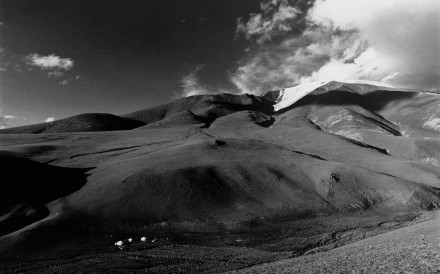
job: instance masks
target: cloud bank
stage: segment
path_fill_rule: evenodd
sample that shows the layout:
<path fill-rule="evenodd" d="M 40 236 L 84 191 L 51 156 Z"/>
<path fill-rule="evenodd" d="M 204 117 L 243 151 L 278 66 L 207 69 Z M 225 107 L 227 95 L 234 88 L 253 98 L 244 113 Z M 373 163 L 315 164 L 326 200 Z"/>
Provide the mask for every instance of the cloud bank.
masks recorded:
<path fill-rule="evenodd" d="M 303 17 L 298 17 L 298 10 L 286 0 L 270 0 L 261 5 L 261 14 L 251 14 L 247 22 L 239 21 L 236 31 L 244 33 L 246 38 L 256 43 L 257 47 L 241 60 L 239 66 L 231 75 L 231 80 L 242 93 L 259 93 L 273 89 L 278 89 L 312 81 L 342 80 L 353 79 L 380 81 L 398 86 L 417 88 L 428 90 L 440 90 L 440 1 L 436 0 L 325 0 L 317 0 Z M 301 20 L 306 20 L 306 27 L 301 35 L 288 33 Z M 271 37 L 283 35 L 281 41 L 273 42 Z"/>

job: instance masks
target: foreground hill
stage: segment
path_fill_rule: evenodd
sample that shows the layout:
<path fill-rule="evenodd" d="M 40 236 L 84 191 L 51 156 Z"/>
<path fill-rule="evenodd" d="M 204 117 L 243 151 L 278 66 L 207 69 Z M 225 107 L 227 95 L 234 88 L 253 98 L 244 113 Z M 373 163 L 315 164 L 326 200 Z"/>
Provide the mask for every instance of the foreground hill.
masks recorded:
<path fill-rule="evenodd" d="M 394 273 L 398 272 L 429 273 L 433 273 L 440 269 L 440 259 L 438 255 L 440 247 L 440 217 L 436 219 L 408 227 L 403 228 L 354 243 L 323 253 L 309 255 L 256 266 L 231 273 L 344 273 L 348 272 L 373 273 Z"/>
<path fill-rule="evenodd" d="M 232 247 L 236 255 L 245 252 L 235 247 L 253 248 L 255 256 L 233 265 L 237 267 L 248 266 L 248 262 L 260 263 L 291 255 L 297 256 L 321 246 L 335 245 L 357 240 L 382 231 L 409 224 L 411 220 L 440 207 L 440 143 L 437 124 L 440 95 L 418 91 L 392 88 L 375 83 L 352 83 L 328 82 L 269 92 L 263 96 L 220 94 L 188 97 L 160 106 L 120 116 L 101 116 L 93 121 L 93 132 L 65 132 L 72 131 L 86 131 L 83 123 L 71 118 L 57 121 L 45 131 L 23 131 L 19 128 L 0 131 L 0 138 L 0 154 L 47 168 L 63 168 L 70 180 L 57 180 L 58 195 L 40 202 L 48 211 L 45 215 L 27 220 L 0 238 L 0 253 L 5 257 L 24 252 L 47 252 L 64 245 L 92 248 L 111 248 L 116 240 L 130 237 L 159 239 L 159 249 L 171 244 L 188 243 L 216 248 Z M 13 204 L 0 204 L 1 220 L 10 220 L 13 209 L 21 206 L 18 200 Z M 41 178 L 34 181 L 22 181 L 24 189 L 28 183 L 34 188 L 46 189 L 48 179 Z M 4 171 L 8 175 L 29 171 L 18 166 Z M 162 259 L 171 266 L 158 272 L 176 271 L 171 259 Z M 73 170 L 82 171 L 81 176 L 75 178 L 67 174 Z M 108 120 L 114 121 L 119 126 L 107 127 Z M 351 234 L 338 233 L 348 229 L 357 229 Z M 140 264 L 153 271 L 155 266 Z M 6 191 L 4 195 L 22 195 Z M 141 249 L 148 246 L 133 245 Z M 189 265 L 187 271 L 195 271 Z"/>

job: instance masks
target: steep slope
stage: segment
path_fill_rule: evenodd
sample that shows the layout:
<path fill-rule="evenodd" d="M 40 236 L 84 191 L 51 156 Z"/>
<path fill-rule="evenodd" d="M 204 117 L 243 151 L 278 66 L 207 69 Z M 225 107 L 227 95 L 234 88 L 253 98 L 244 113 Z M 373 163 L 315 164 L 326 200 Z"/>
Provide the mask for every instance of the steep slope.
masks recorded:
<path fill-rule="evenodd" d="M 330 82 L 328 83 L 316 83 L 301 85 L 293 88 L 272 92 L 280 94 L 278 99 L 273 101 L 275 110 L 282 115 L 287 112 L 291 115 L 300 115 L 311 119 L 324 128 L 332 126 L 342 118 L 351 121 L 356 120 L 360 123 L 375 124 L 376 129 L 381 131 L 385 130 L 392 134 L 401 134 L 397 130 L 406 135 L 416 137 L 433 137 L 440 131 L 438 114 L 440 107 L 440 96 L 435 93 L 404 89 L 399 89 L 371 82 L 363 83 Z M 357 113 L 368 120 L 357 119 L 352 116 Z M 349 110 L 342 114 L 337 112 Z M 363 125 L 357 128 L 364 128 Z"/>
<path fill-rule="evenodd" d="M 291 106 L 304 97 L 312 93 L 315 94 L 319 93 L 318 88 L 321 92 L 323 90 L 327 91 L 336 89 L 344 84 L 358 84 L 353 86 L 360 88 L 371 87 L 393 88 L 392 86 L 384 84 L 379 82 L 358 80 L 353 80 L 349 81 L 339 82 L 334 81 L 326 82 L 314 82 L 306 83 L 292 87 L 276 91 L 270 91 L 263 95 L 262 97 L 274 103 L 274 111 L 280 111 Z"/>

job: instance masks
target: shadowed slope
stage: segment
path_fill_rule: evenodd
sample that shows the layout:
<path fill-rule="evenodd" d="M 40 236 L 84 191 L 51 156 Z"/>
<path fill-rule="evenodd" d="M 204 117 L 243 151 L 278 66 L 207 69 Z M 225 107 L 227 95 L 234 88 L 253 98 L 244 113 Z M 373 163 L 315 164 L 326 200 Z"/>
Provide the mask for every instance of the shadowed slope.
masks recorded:
<path fill-rule="evenodd" d="M 2 174 L 0 186 L 0 236 L 14 231 L 42 218 L 47 216 L 49 212 L 44 205 L 51 201 L 67 195 L 81 188 L 86 182 L 86 177 L 84 173 L 87 169 L 72 169 L 50 166 L 28 160 L 0 154 L 0 165 L 2 168 Z"/>

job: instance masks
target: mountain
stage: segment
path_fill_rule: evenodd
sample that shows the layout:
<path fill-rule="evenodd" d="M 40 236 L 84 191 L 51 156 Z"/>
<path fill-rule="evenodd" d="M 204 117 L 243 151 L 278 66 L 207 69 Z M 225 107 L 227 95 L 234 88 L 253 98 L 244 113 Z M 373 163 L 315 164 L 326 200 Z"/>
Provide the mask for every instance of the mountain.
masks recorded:
<path fill-rule="evenodd" d="M 206 271 L 230 270 L 249 265 L 249 261 L 264 262 L 295 254 L 300 255 L 322 246 L 328 247 L 364 238 L 403 225 L 409 225 L 416 216 L 427 216 L 440 205 L 440 94 L 397 88 L 374 82 L 332 82 L 315 83 L 269 92 L 260 96 L 223 94 L 193 96 L 173 101 L 167 104 L 118 116 L 107 114 L 84 114 L 45 124 L 0 130 L 0 160 L 3 168 L 2 197 L 16 197 L 0 204 L 0 231 L 5 231 L 0 239 L 0 254 L 5 257 L 32 251 L 40 254 L 66 246 L 75 246 L 79 253 L 100 250 L 117 261 L 113 244 L 117 239 L 145 236 L 161 240 L 148 243 L 162 251 L 172 244 L 191 244 L 196 246 L 193 260 L 202 246 L 211 246 L 218 256 L 251 252 L 249 256 L 221 268 L 215 263 L 205 266 Z M 156 270 L 157 264 L 139 265 L 152 271 L 172 272 L 181 267 L 196 271 L 191 266 L 176 264 L 172 259 L 159 254 L 167 267 Z M 140 243 L 132 245 L 131 252 L 138 252 L 146 246 Z M 178 245 L 176 256 L 183 259 L 182 246 Z M 29 211 L 42 213 L 27 216 Z M 11 165 L 12 161 L 24 162 Z M 253 250 L 244 252 L 243 247 Z M 29 201 L 31 192 L 35 197 Z"/>

